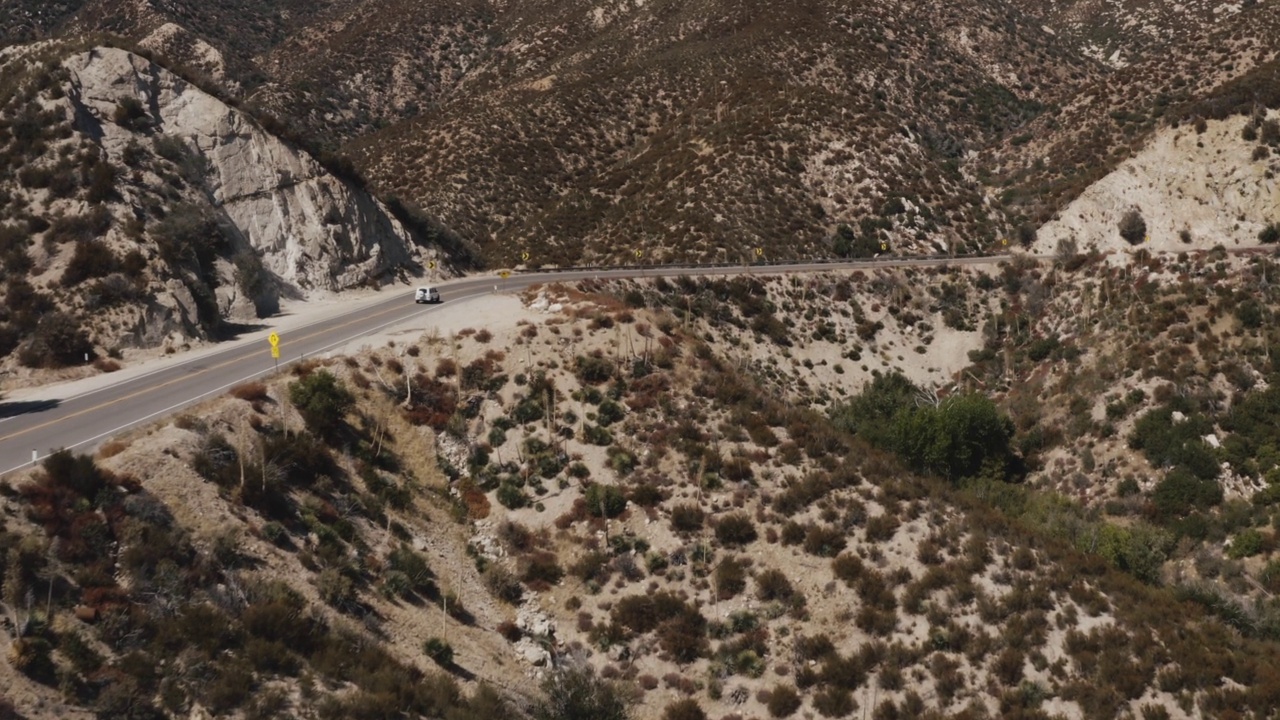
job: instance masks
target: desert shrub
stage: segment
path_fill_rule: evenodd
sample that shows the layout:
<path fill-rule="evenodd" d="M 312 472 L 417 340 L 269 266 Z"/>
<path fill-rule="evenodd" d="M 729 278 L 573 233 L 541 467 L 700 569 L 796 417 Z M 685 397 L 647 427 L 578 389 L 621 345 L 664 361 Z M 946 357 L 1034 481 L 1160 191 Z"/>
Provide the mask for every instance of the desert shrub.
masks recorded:
<path fill-rule="evenodd" d="M 1261 243 L 1266 244 L 1274 244 L 1280 241 L 1280 223 L 1271 223 L 1259 232 L 1258 238 Z"/>
<path fill-rule="evenodd" d="M 811 525 L 806 529 L 803 545 L 806 552 L 822 557 L 835 557 L 845 548 L 847 542 L 843 531 L 833 526 Z"/>
<path fill-rule="evenodd" d="M 834 575 L 851 587 L 860 579 L 864 572 L 865 568 L 861 559 L 855 555 L 844 552 L 832 560 L 832 567 Z"/>
<path fill-rule="evenodd" d="M 735 558 L 729 557 L 721 561 L 717 566 L 713 575 L 713 580 L 718 598 L 725 599 L 735 597 L 745 588 L 746 578 L 746 569 L 744 564 Z"/>
<path fill-rule="evenodd" d="M 79 320 L 66 313 L 60 312 L 51 312 L 40 318 L 32 335 L 24 346 L 20 348 L 18 358 L 21 363 L 29 367 L 53 368 L 83 364 L 92 360 L 95 356 L 92 345 Z"/>
<path fill-rule="evenodd" d="M 60 280 L 62 287 L 72 287 L 89 279 L 107 275 L 116 271 L 119 263 L 114 254 L 103 242 L 95 240 L 80 240 L 75 243 L 74 251 Z"/>
<path fill-rule="evenodd" d="M 583 664 L 560 668 L 547 676 L 542 685 L 545 698 L 534 706 L 532 713 L 534 720 L 628 720 L 632 717 L 631 705 L 621 687 L 612 682 L 598 677 L 590 665 Z"/>
<path fill-rule="evenodd" d="M 609 398 L 606 398 L 600 403 L 597 414 L 597 421 L 600 426 L 606 427 L 615 423 L 622 419 L 625 415 L 625 411 L 620 404 Z"/>
<path fill-rule="evenodd" d="M 517 509 L 527 507 L 530 503 L 530 497 L 521 487 L 510 481 L 503 481 L 497 489 L 495 496 L 499 503 L 509 509 Z"/>
<path fill-rule="evenodd" d="M 104 234 L 111 227 L 112 217 L 104 206 L 99 206 L 84 215 L 67 215 L 56 218 L 50 226 L 45 237 L 45 245 L 57 245 L 81 241 L 90 241 Z"/>
<path fill-rule="evenodd" d="M 355 398 L 338 379 L 326 370 L 319 370 L 289 385 L 289 394 L 290 400 L 298 410 L 309 428 L 321 435 L 330 436 L 345 424 L 345 417 L 354 404 Z"/>
<path fill-rule="evenodd" d="M 1280 144 L 1280 121 L 1273 119 L 1267 119 L 1261 125 L 1260 129 L 1259 142 L 1271 145 L 1276 145 Z"/>
<path fill-rule="evenodd" d="M 614 518 L 621 514 L 626 508 L 627 500 L 624 494 L 617 486 L 598 483 L 593 483 L 586 491 L 584 496 L 588 513 L 596 517 Z"/>
<path fill-rule="evenodd" d="M 150 127 L 152 120 L 142 102 L 135 97 L 127 96 L 119 101 L 112 115 L 113 122 L 120 126 L 133 131 L 141 131 Z"/>
<path fill-rule="evenodd" d="M 195 204 L 183 204 L 173 208 L 165 218 L 155 225 L 151 232 L 161 258 L 174 268 L 187 268 L 196 272 L 206 283 L 215 284 L 217 279 L 212 274 L 214 260 L 230 247 L 229 231 L 204 209 Z"/>
<path fill-rule="evenodd" d="M 388 555 L 386 565 L 389 571 L 402 574 L 405 578 L 411 591 L 427 594 L 435 591 L 434 576 L 425 558 L 406 544 L 402 544 Z"/>
<path fill-rule="evenodd" d="M 606 382 L 613 377 L 615 370 L 613 362 L 599 354 L 587 356 L 578 356 L 575 360 L 575 373 L 580 382 L 584 385 L 598 385 Z"/>
<path fill-rule="evenodd" d="M 525 558 L 522 579 L 532 590 L 543 590 L 559 582 L 565 575 L 554 553 L 539 551 L 531 554 Z"/>
<path fill-rule="evenodd" d="M 1147 226 L 1141 213 L 1136 209 L 1131 209 L 1123 215 L 1118 225 L 1119 232 L 1122 238 L 1132 245 L 1142 244 L 1145 239 L 1147 232 Z"/>
<path fill-rule="evenodd" d="M 899 527 L 899 523 L 897 519 L 893 514 L 885 513 L 871 518 L 866 521 L 866 536 L 869 542 L 882 542 L 891 539 L 894 535 Z"/>
<path fill-rule="evenodd" d="M 228 391 L 230 395 L 238 399 L 253 402 L 269 400 L 267 385 L 261 382 L 251 381 L 233 387 Z"/>
<path fill-rule="evenodd" d="M 316 581 L 316 588 L 322 600 L 328 604 L 340 610 L 348 608 L 355 600 L 355 588 L 350 578 L 336 568 L 328 568 L 321 572 Z"/>
<path fill-rule="evenodd" d="M 786 574 L 779 569 L 771 568 L 760 573 L 755 577 L 757 598 L 762 601 L 786 600 L 793 596 L 794 590 Z"/>
<path fill-rule="evenodd" d="M 781 530 L 779 539 L 782 544 L 786 546 L 797 545 L 804 541 L 806 534 L 806 528 L 795 521 L 791 520 L 784 524 Z"/>
<path fill-rule="evenodd" d="M 813 707 L 824 717 L 837 718 L 850 716 L 857 708 L 851 693 L 847 688 L 833 686 L 827 686 L 812 697 Z"/>
<path fill-rule="evenodd" d="M 706 720 L 708 717 L 697 701 L 692 698 L 683 698 L 667 705 L 663 713 L 663 720 Z"/>
<path fill-rule="evenodd" d="M 674 532 L 685 534 L 696 532 L 702 528 L 704 519 L 704 514 L 700 507 L 692 503 L 676 504 L 671 510 L 671 527 Z"/>
<path fill-rule="evenodd" d="M 495 598 L 512 605 L 519 603 L 523 596 L 523 591 L 519 581 L 510 571 L 498 564 L 493 564 L 485 569 L 483 576 L 484 583 L 490 592 Z"/>
<path fill-rule="evenodd" d="M 682 603 L 680 611 L 673 617 L 662 623 L 657 632 L 659 646 L 677 662 L 683 664 L 692 662 L 706 654 L 708 646 L 706 627 L 707 621 L 696 608 Z"/>
<path fill-rule="evenodd" d="M 789 717 L 799 709 L 802 703 L 801 698 L 793 686 L 778 684 L 770 692 L 766 706 L 771 716 L 777 718 Z"/>
<path fill-rule="evenodd" d="M 740 546 L 748 544 L 756 540 L 758 536 L 754 523 L 746 513 L 732 513 L 721 518 L 715 525 L 715 533 L 718 541 L 727 546 Z"/>
<path fill-rule="evenodd" d="M 992 669 L 995 676 L 1007 687 L 1015 687 L 1021 680 L 1023 675 L 1024 655 L 1020 650 L 1010 647 L 1001 652 L 993 662 Z"/>
<path fill-rule="evenodd" d="M 431 637 L 424 642 L 424 654 L 439 665 L 447 667 L 453 665 L 454 652 L 452 647 L 449 643 L 442 639 L 437 637 Z"/>

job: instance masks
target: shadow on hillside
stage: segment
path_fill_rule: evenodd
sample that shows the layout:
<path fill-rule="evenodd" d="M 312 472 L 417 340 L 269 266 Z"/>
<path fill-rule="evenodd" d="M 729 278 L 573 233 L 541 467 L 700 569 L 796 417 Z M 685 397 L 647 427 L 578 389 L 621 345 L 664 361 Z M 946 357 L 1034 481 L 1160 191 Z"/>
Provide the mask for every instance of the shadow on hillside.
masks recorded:
<path fill-rule="evenodd" d="M 243 335 L 253 333 L 267 329 L 269 325 L 258 323 L 237 323 L 225 322 L 219 328 L 217 334 L 218 341 L 227 341 L 239 339 Z"/>
<path fill-rule="evenodd" d="M 61 400 L 57 399 L 50 400 L 0 402 L 0 419 L 10 418 L 26 414 L 41 412 L 53 409 L 60 405 Z"/>
<path fill-rule="evenodd" d="M 478 678 L 475 673 L 451 661 L 447 663 L 440 663 L 439 667 L 455 677 L 465 681 L 474 681 Z"/>

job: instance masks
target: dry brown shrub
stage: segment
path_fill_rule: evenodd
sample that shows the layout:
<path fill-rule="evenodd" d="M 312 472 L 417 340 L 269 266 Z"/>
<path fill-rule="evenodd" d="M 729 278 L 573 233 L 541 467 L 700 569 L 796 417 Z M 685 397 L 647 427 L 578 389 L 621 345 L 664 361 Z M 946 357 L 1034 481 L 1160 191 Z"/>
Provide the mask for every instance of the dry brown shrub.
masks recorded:
<path fill-rule="evenodd" d="M 491 507 L 490 503 L 486 495 L 470 482 L 465 482 L 460 488 L 462 502 L 467 507 L 468 517 L 474 520 L 488 517 Z"/>
<path fill-rule="evenodd" d="M 97 451 L 97 458 L 104 459 L 116 456 L 128 448 L 129 444 L 125 442 L 117 440 L 112 440 L 103 444 Z"/>
<path fill-rule="evenodd" d="M 267 387 L 264 383 L 254 381 L 235 386 L 228 393 L 238 399 L 252 402 L 257 401 L 262 401 L 268 399 L 268 391 Z"/>

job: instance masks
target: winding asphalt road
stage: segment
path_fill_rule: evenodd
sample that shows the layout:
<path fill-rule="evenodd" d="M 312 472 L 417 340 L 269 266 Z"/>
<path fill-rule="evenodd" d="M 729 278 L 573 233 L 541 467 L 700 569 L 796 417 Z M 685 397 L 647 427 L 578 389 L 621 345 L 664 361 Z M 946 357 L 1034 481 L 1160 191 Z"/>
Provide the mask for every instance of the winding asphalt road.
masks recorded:
<path fill-rule="evenodd" d="M 57 387 L 41 394 L 41 401 L 0 402 L 0 476 L 25 468 L 60 447 L 88 453 L 112 436 L 142 424 L 155 421 L 244 382 L 270 374 L 276 369 L 267 345 L 256 331 L 253 337 L 229 341 L 221 349 L 194 357 L 173 356 L 170 365 L 98 389 L 57 398 Z M 812 264 L 610 269 L 514 274 L 506 278 L 489 275 L 438 283 L 446 304 L 479 303 L 496 292 L 519 292 L 535 284 L 593 279 L 672 276 L 775 275 L 891 267 L 994 264 L 1006 259 L 1004 255 L 952 258 L 909 258 Z M 412 321 L 442 306 L 414 304 L 411 289 L 397 287 L 387 298 L 362 305 L 348 313 L 282 333 L 280 365 L 323 354 L 372 333 Z"/>

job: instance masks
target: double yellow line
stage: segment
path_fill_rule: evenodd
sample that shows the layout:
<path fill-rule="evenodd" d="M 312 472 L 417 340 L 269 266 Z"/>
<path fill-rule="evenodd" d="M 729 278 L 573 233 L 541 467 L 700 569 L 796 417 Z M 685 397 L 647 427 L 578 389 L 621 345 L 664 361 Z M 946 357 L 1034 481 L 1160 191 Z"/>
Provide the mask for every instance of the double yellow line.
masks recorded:
<path fill-rule="evenodd" d="M 64 416 L 33 425 L 0 437 L 0 443 L 80 417 L 137 397 L 156 392 L 174 384 L 180 383 L 221 368 L 237 363 L 242 362 L 254 353 L 242 352 L 235 357 L 170 380 L 160 384 L 144 388 L 131 393 L 69 414 Z M 293 339 L 297 342 L 303 341 L 356 324 L 363 324 L 399 310 L 400 306 L 394 306 L 383 311 L 344 322 L 326 329 L 312 332 Z M 237 382 L 242 382 L 254 376 L 251 375 Z"/>

